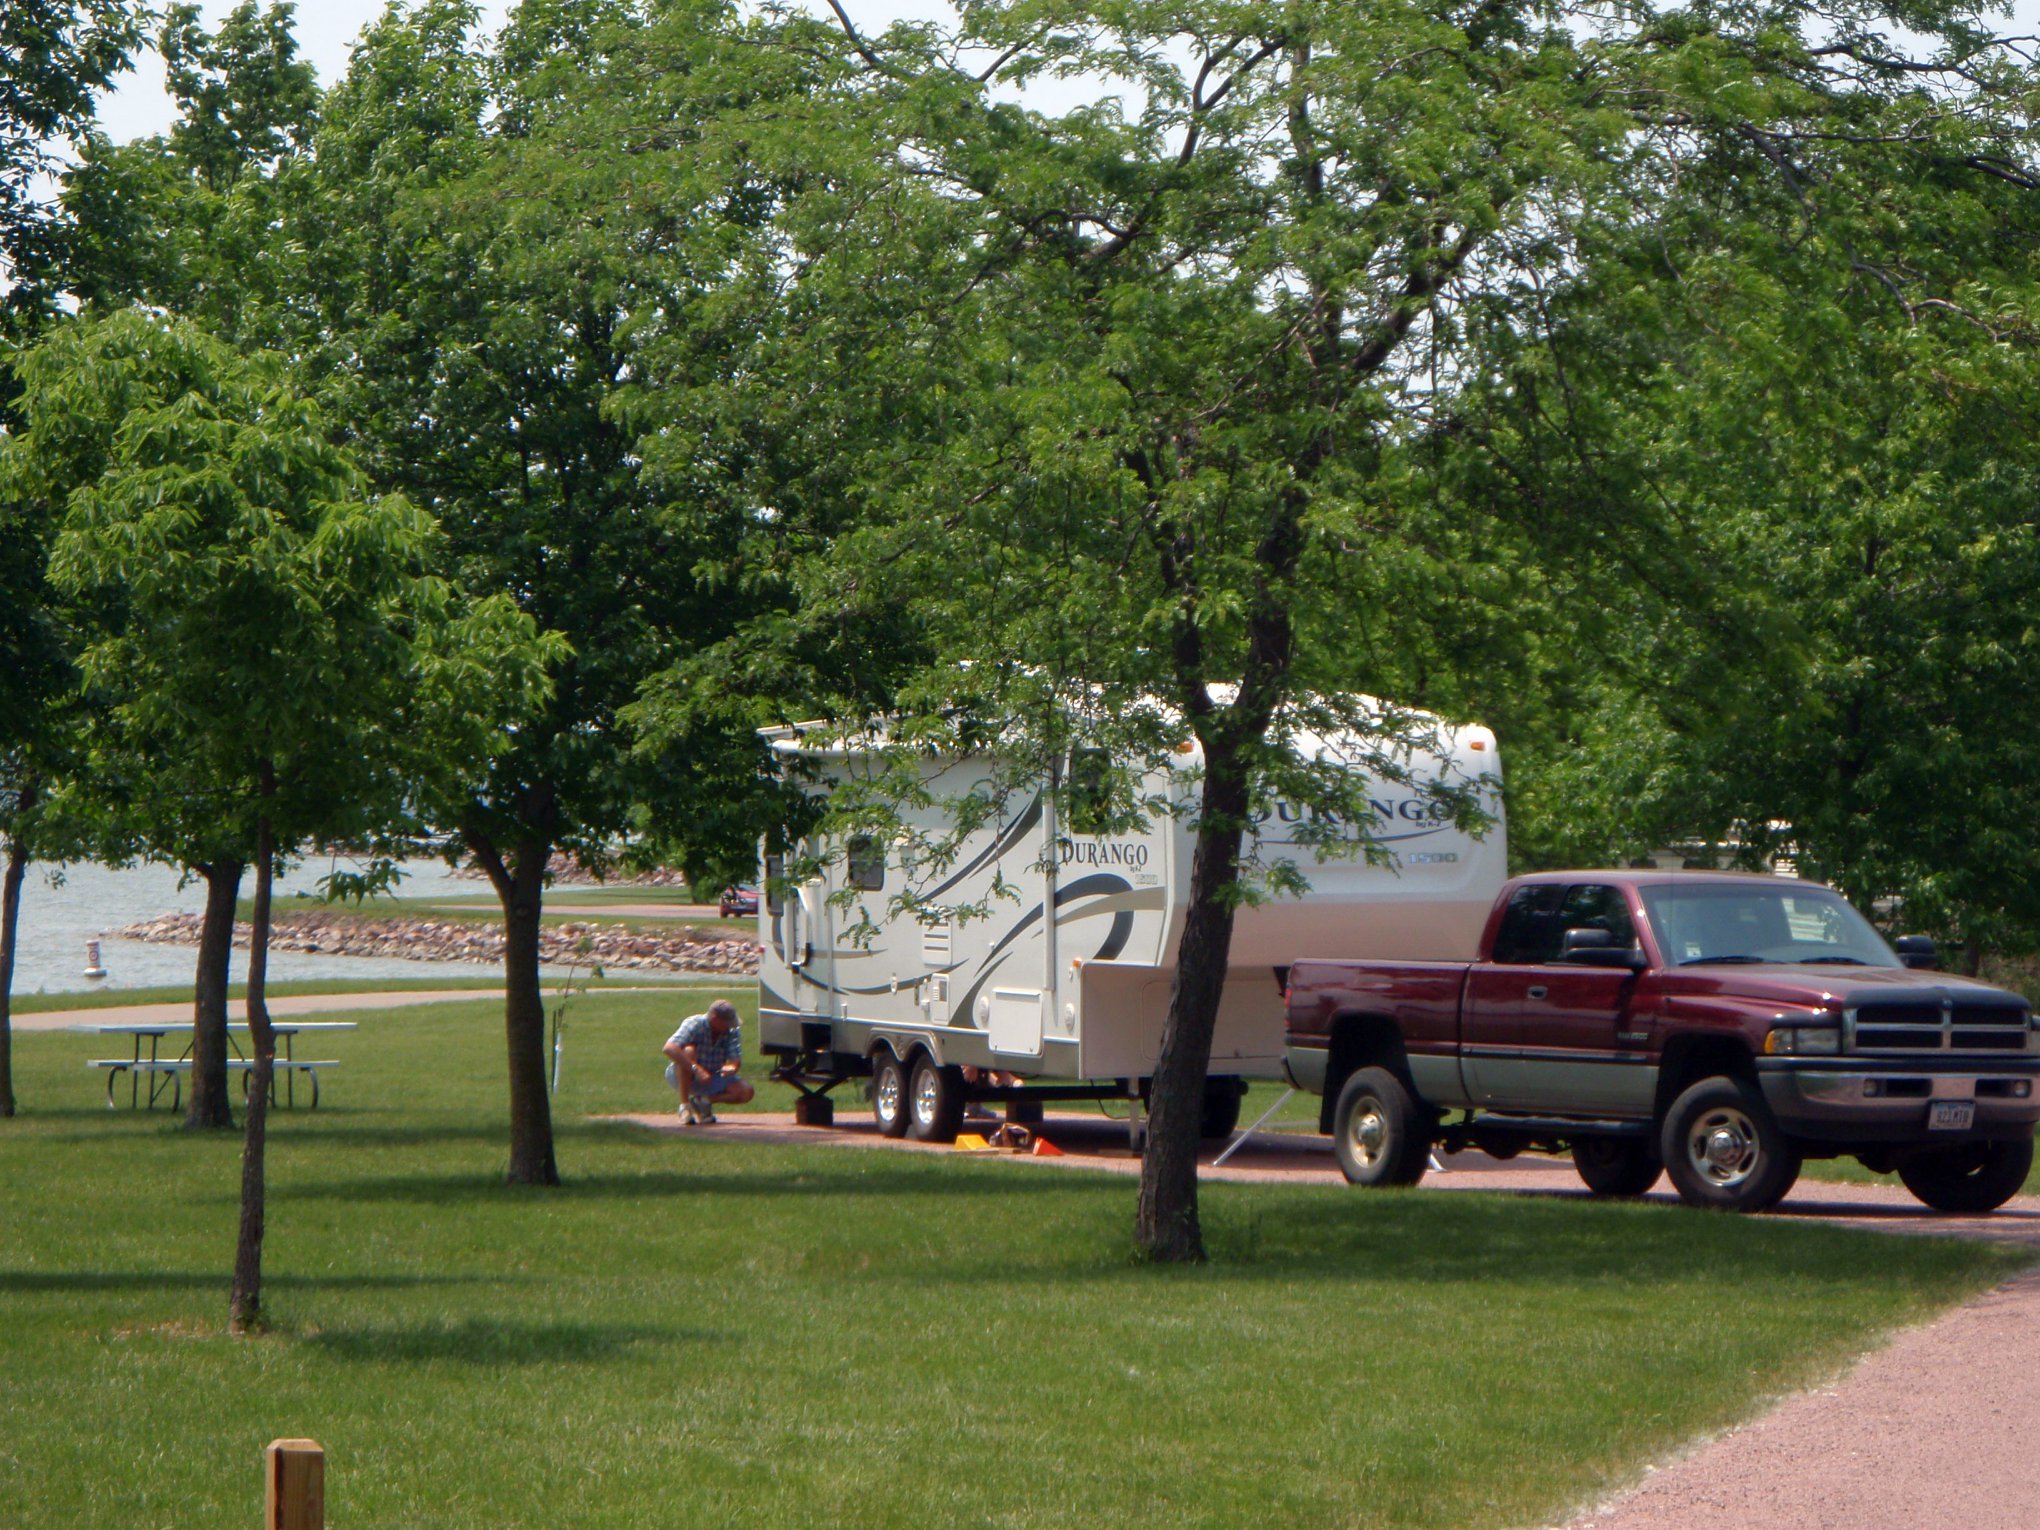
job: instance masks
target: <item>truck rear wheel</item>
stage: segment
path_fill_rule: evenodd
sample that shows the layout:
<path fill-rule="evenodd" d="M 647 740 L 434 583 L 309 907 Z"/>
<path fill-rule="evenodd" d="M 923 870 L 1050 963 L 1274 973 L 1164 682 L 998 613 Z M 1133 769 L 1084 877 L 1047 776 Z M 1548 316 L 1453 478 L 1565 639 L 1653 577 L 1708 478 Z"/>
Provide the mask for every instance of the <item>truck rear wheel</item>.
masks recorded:
<path fill-rule="evenodd" d="M 953 1142 L 961 1125 L 965 1103 L 965 1086 L 959 1068 L 938 1066 L 928 1055 L 922 1055 L 915 1062 L 910 1081 L 908 1135 L 919 1142 Z"/>
<path fill-rule="evenodd" d="M 906 1133 L 909 1123 L 909 1080 L 907 1070 L 895 1054 L 882 1048 L 873 1059 L 872 1103 L 874 1116 L 881 1133 L 888 1138 L 898 1138 Z"/>
<path fill-rule="evenodd" d="M 1646 1140 L 1617 1137 L 1586 1137 L 1573 1142 L 1571 1151 L 1576 1170 L 1592 1194 L 1598 1197 L 1631 1198 L 1643 1195 L 1654 1186 L 1663 1170 Z"/>
<path fill-rule="evenodd" d="M 1735 1078 L 1719 1076 L 1700 1080 L 1677 1097 L 1664 1119 L 1660 1141 L 1660 1154 L 1683 1201 L 1698 1207 L 1748 1213 L 1767 1210 L 1790 1190 L 1801 1169 L 1801 1153 L 1782 1131 L 1754 1085 Z"/>
<path fill-rule="evenodd" d="M 1422 1177 L 1428 1164 L 1431 1137 L 1417 1104 L 1401 1080 L 1385 1069 L 1370 1067 L 1354 1071 L 1341 1090 L 1334 1111 L 1334 1151 L 1341 1170 L 1350 1183 L 1366 1187 L 1415 1185 Z"/>
<path fill-rule="evenodd" d="M 1986 1213 L 1998 1208 L 2024 1185 L 2036 1155 L 2032 1140 L 1975 1142 L 1909 1157 L 1897 1166 L 1898 1177 L 1915 1197 L 1934 1210 L 1957 1213 Z"/>

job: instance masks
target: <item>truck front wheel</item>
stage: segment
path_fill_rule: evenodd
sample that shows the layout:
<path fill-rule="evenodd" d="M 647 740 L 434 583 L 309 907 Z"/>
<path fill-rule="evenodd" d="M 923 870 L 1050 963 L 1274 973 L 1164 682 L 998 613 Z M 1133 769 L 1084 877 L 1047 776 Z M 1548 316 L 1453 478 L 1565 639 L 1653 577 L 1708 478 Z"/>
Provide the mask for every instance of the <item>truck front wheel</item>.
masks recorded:
<path fill-rule="evenodd" d="M 1360 1186 L 1409 1186 L 1418 1183 L 1427 1168 L 1431 1139 L 1417 1104 L 1403 1083 L 1387 1070 L 1371 1067 L 1354 1071 L 1341 1090 L 1334 1110 L 1334 1152 L 1347 1181 Z"/>
<path fill-rule="evenodd" d="M 1586 1137 L 1572 1143 L 1572 1157 L 1578 1174 L 1591 1193 L 1597 1197 L 1632 1198 L 1646 1194 L 1658 1180 L 1663 1169 L 1646 1140 L 1618 1137 Z"/>
<path fill-rule="evenodd" d="M 1997 1209 L 2023 1186 L 2032 1167 L 2035 1151 L 2032 1140 L 1976 1142 L 1906 1158 L 1896 1168 L 1899 1178 L 1916 1198 L 1934 1210 L 1957 1213 L 1985 1213 Z"/>
<path fill-rule="evenodd" d="M 1683 1201 L 1698 1207 L 1740 1212 L 1760 1212 L 1776 1204 L 1796 1182 L 1801 1166 L 1801 1153 L 1784 1134 L 1754 1085 L 1727 1076 L 1700 1080 L 1677 1097 L 1664 1119 L 1660 1142 L 1661 1156 Z"/>

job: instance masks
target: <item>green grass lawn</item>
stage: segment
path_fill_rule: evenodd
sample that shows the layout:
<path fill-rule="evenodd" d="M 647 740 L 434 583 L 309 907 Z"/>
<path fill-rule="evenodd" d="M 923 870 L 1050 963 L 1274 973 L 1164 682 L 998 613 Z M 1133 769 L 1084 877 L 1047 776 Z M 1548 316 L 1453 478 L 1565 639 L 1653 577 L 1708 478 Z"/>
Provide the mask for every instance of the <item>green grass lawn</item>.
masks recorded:
<path fill-rule="evenodd" d="M 1237 1185 L 1204 1189 L 1210 1267 L 1151 1270 L 1127 1258 L 1132 1181 L 1038 1165 L 818 1146 L 768 1149 L 589 1120 L 596 1113 L 670 1108 L 657 1048 L 699 994 L 594 994 L 570 1007 L 557 1115 L 563 1189 L 506 1189 L 501 1015 L 487 1002 L 360 1016 L 361 1029 L 320 1042 L 339 1060 L 320 1110 L 273 1116 L 267 1300 L 275 1331 L 254 1341 L 224 1335 L 239 1138 L 193 1139 L 163 1117 L 104 1109 L 84 1038 L 39 1032 L 15 1040 L 22 1117 L 0 1127 L 0 1522 L 15 1530 L 99 1523 L 236 1528 L 257 1520 L 263 1443 L 306 1434 L 327 1446 L 330 1526 L 627 1527 L 690 1524 L 1504 1526 L 1546 1522 L 1684 1439 L 1753 1413 L 1774 1393 L 1824 1376 L 1883 1331 L 1983 1288 L 2017 1265 L 2004 1250 L 1647 1206 Z"/>

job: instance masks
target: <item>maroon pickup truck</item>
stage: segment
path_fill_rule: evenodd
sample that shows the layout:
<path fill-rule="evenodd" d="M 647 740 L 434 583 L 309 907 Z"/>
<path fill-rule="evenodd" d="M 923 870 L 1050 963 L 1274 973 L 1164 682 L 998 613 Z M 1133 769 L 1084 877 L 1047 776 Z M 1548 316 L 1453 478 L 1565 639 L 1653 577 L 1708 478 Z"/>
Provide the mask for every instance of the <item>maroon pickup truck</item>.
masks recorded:
<path fill-rule="evenodd" d="M 2033 1162 L 2040 1050 L 2030 1007 L 2013 993 L 1931 970 L 1932 943 L 1907 936 L 1895 952 L 1843 898 L 1822 886 L 1788 878 L 1688 872 L 1575 872 L 1529 875 L 1505 885 L 1474 963 L 1299 960 L 1287 971 L 1287 1066 L 1293 1083 L 1324 1096 L 1321 1120 L 1348 1180 L 1361 1185 L 1411 1185 L 1424 1174 L 1432 1151 L 1474 1147 L 1503 1158 L 1525 1151 L 1566 1152 L 1596 1195 L 1639 1196 L 1667 1169 L 1682 1199 L 1696 1205 L 1755 1212 L 1775 1204 L 1795 1182 L 1803 1159 L 1853 1155 L 1875 1172 L 1894 1173 L 1925 1204 L 1944 1211 L 1989 1212 L 2020 1189 Z"/>

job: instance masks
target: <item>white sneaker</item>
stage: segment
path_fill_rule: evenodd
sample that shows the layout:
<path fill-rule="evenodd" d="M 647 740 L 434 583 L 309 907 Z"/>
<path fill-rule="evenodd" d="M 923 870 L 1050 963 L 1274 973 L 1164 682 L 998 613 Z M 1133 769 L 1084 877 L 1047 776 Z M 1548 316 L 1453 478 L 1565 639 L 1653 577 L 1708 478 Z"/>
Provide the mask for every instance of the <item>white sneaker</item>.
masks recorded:
<path fill-rule="evenodd" d="M 690 1097 L 687 1108 L 690 1124 L 705 1125 L 718 1125 L 709 1097 L 705 1095 L 695 1095 Z"/>

